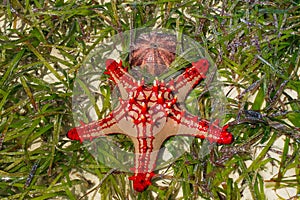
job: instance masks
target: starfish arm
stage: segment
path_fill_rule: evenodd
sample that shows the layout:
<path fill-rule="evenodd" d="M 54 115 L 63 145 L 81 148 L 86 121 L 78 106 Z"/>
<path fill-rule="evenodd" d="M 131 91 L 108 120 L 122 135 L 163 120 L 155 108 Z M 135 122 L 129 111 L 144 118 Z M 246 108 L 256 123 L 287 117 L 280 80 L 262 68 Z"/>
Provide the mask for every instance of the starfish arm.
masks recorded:
<path fill-rule="evenodd" d="M 179 115 L 175 116 L 177 117 L 170 118 L 171 122 L 171 124 L 175 124 L 178 126 L 179 126 L 176 131 L 168 135 L 169 137 L 172 136 L 190 136 L 202 139 L 206 139 L 210 142 L 212 143 L 214 142 L 218 144 L 231 144 L 233 141 L 233 135 L 229 132 L 227 131 L 228 125 L 221 127 L 218 126 L 219 122 L 218 120 L 212 123 L 204 119 L 199 119 L 198 117 L 185 112 L 181 112 L 179 117 Z M 179 125 L 176 124 L 178 124 L 179 121 Z"/>
<path fill-rule="evenodd" d="M 128 73 L 122 65 L 122 61 L 119 63 L 112 59 L 108 59 L 106 62 L 106 70 L 108 70 L 104 73 L 109 75 L 111 80 L 115 83 L 120 92 L 121 98 L 123 99 L 127 99 L 129 94 L 137 84 L 135 79 L 129 74 Z"/>
<path fill-rule="evenodd" d="M 151 180 L 154 175 L 156 174 L 152 171 L 154 171 L 156 166 L 156 162 L 160 148 L 161 144 L 157 144 L 161 141 L 157 141 L 155 137 L 144 137 L 146 138 L 140 137 L 138 138 L 134 137 L 136 138 L 131 138 L 134 144 L 135 150 L 135 165 L 131 170 L 133 171 L 134 175 L 128 178 L 133 181 L 133 187 L 136 191 L 141 192 L 148 188 L 151 184 Z"/>
<path fill-rule="evenodd" d="M 76 127 L 69 130 L 67 134 L 67 137 L 72 140 L 76 140 L 81 142 L 89 140 L 90 141 L 99 137 L 104 136 L 111 135 L 109 134 L 123 133 L 123 131 L 119 128 L 117 123 L 115 119 L 112 114 L 111 114 L 106 117 L 106 118 L 96 121 L 86 124 L 82 124 L 82 126 Z"/>
<path fill-rule="evenodd" d="M 151 186 L 151 180 L 154 175 L 156 174 L 152 171 L 154 171 L 156 167 L 156 162 L 158 155 L 160 149 L 162 144 L 162 141 L 157 140 L 157 138 L 153 136 L 154 137 L 137 137 L 139 138 L 133 137 L 131 138 L 134 144 L 135 150 L 135 166 L 131 169 L 134 173 L 134 175 L 129 178 L 129 179 L 133 181 L 133 186 L 136 191 L 141 192 L 145 190 L 150 184 Z"/>
<path fill-rule="evenodd" d="M 180 103 L 184 102 L 189 92 L 198 84 L 199 84 L 202 79 L 204 79 L 209 67 L 209 63 L 208 60 L 204 59 L 200 59 L 199 61 L 192 63 L 192 67 L 187 68 L 184 73 L 183 73 L 177 77 L 172 81 L 169 82 L 169 87 L 174 87 L 174 95 L 176 95 L 178 99 L 179 104 Z"/>

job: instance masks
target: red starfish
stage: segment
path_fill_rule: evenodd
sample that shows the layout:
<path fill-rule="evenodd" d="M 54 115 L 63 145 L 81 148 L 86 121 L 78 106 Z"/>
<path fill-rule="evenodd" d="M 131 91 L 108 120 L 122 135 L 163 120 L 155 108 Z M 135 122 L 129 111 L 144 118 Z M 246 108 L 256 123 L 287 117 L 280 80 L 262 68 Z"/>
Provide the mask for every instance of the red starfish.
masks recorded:
<path fill-rule="evenodd" d="M 118 63 L 112 59 L 106 60 L 106 72 L 114 82 L 118 88 L 120 93 L 120 103 L 106 118 L 71 129 L 67 134 L 68 138 L 79 141 L 92 140 L 99 137 L 117 133 L 127 135 L 133 142 L 135 150 L 135 165 L 133 169 L 134 175 L 129 178 L 133 181 L 133 186 L 136 191 L 142 192 L 151 184 L 151 180 L 154 175 L 158 153 L 163 143 L 167 138 L 178 135 L 191 136 L 215 142 L 218 144 L 229 144 L 233 141 L 233 137 L 231 133 L 227 132 L 228 125 L 220 128 L 217 121 L 211 125 L 206 119 L 200 119 L 196 116 L 185 111 L 184 102 L 190 91 L 204 78 L 209 66 L 209 62 L 205 59 L 201 59 L 188 68 L 180 75 L 174 79 L 166 83 L 164 81 L 154 80 L 153 85 L 146 85 L 143 80 L 135 80 L 122 66 L 122 62 Z"/>

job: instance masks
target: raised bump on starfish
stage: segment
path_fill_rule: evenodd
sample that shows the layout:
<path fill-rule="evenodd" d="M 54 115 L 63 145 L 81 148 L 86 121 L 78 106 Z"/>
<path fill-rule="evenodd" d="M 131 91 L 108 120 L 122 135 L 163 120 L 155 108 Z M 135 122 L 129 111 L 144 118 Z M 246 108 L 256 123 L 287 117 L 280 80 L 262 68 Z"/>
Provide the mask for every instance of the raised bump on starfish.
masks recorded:
<path fill-rule="evenodd" d="M 192 67 L 187 68 L 184 73 L 169 82 L 160 81 L 156 79 L 152 85 L 146 85 L 143 80 L 136 81 L 133 77 L 126 72 L 121 63 L 111 60 L 106 61 L 107 69 L 107 73 L 115 83 L 121 94 L 120 102 L 118 106 L 105 118 L 70 130 L 67 135 L 70 139 L 82 141 L 87 140 L 92 140 L 98 137 L 116 133 L 127 135 L 133 141 L 135 152 L 135 161 L 132 170 L 135 174 L 129 178 L 133 181 L 134 189 L 139 192 L 143 191 L 151 184 L 151 180 L 154 175 L 153 171 L 155 170 L 158 153 L 164 141 L 171 136 L 181 135 L 197 137 L 203 139 L 207 139 L 211 142 L 215 142 L 219 144 L 229 144 L 233 141 L 233 137 L 231 133 L 227 132 L 227 125 L 222 128 L 218 127 L 218 121 L 214 123 L 210 124 L 207 120 L 201 119 L 189 113 L 181 106 L 185 100 L 189 92 L 204 78 L 209 66 L 209 62 L 205 59 L 201 59 L 193 64 L 192 62 Z"/>

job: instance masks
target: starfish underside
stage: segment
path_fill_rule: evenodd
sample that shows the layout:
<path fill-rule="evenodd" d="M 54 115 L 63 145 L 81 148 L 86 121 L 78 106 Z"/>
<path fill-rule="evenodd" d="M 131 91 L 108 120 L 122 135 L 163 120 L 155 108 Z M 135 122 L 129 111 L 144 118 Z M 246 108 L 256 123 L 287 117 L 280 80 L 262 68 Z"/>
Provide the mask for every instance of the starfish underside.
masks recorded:
<path fill-rule="evenodd" d="M 209 62 L 205 59 L 201 59 L 188 68 L 180 75 L 168 82 L 160 81 L 156 79 L 152 85 L 145 84 L 143 80 L 135 80 L 122 66 L 122 62 L 118 63 L 114 60 L 110 59 L 106 61 L 106 73 L 110 75 L 111 80 L 115 83 L 120 93 L 120 103 L 106 118 L 71 129 L 67 134 L 68 138 L 82 142 L 117 133 L 126 135 L 131 139 L 134 145 L 135 153 L 135 165 L 132 170 L 134 175 L 129 178 L 133 181 L 133 186 L 136 191 L 142 192 L 151 184 L 151 180 L 154 175 L 158 153 L 164 141 L 170 137 L 179 135 L 196 137 L 220 144 L 230 144 L 233 140 L 232 134 L 227 131 L 228 124 L 221 128 L 218 126 L 218 122 L 212 123 L 204 119 L 199 119 L 199 117 L 191 114 L 185 110 L 184 103 L 190 91 L 204 78 L 209 66 Z"/>

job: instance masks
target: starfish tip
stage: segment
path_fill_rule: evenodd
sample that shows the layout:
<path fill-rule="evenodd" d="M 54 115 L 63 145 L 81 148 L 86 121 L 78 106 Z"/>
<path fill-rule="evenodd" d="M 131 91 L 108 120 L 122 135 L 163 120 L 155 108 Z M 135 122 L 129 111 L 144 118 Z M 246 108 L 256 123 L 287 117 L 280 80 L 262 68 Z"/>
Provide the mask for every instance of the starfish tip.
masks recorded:
<path fill-rule="evenodd" d="M 76 128 L 72 128 L 72 129 L 68 131 L 67 136 L 69 139 L 74 140 L 80 141 L 82 144 L 82 139 L 80 138 Z"/>
<path fill-rule="evenodd" d="M 151 184 L 151 180 L 154 175 L 154 173 L 152 172 L 150 173 L 139 173 L 133 176 L 129 177 L 130 178 L 128 179 L 133 181 L 133 186 L 134 190 L 136 190 L 138 192 L 142 192 L 148 188 Z"/>
<path fill-rule="evenodd" d="M 196 62 L 192 62 L 192 65 L 200 72 L 204 74 L 208 71 L 209 65 L 209 63 L 207 59 L 201 59 Z M 205 78 L 204 76 L 203 78 Z"/>
<path fill-rule="evenodd" d="M 231 133 L 227 131 L 228 125 L 225 125 L 222 129 L 222 131 L 220 137 L 218 141 L 219 144 L 230 144 L 234 141 L 234 137 L 233 137 L 232 133 Z"/>
<path fill-rule="evenodd" d="M 105 65 L 106 63 L 106 67 L 109 67 L 111 65 L 116 63 L 117 62 L 113 59 L 107 59 Z"/>

